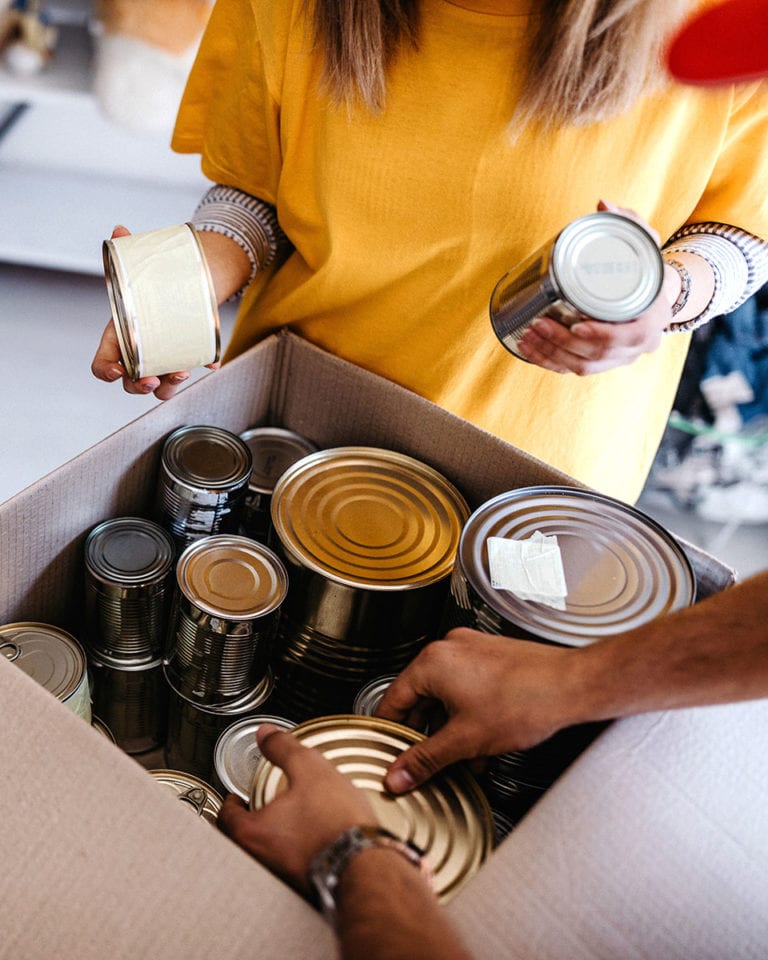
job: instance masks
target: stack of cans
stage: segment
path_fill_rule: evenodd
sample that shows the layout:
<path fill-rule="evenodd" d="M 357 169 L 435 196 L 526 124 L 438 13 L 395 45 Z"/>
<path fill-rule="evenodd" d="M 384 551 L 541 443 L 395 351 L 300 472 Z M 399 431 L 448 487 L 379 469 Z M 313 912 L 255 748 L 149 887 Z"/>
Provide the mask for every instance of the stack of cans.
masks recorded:
<path fill-rule="evenodd" d="M 438 635 L 461 529 L 470 512 L 462 496 L 443 476 L 423 463 L 395 452 L 367 447 L 346 447 L 320 451 L 300 459 L 285 471 L 273 492 L 272 518 L 279 551 L 288 569 L 290 586 L 283 608 L 274 664 L 276 678 L 275 712 L 297 722 L 311 717 L 350 712 L 355 695 L 363 684 L 379 676 L 398 673 L 424 644 Z"/>
<path fill-rule="evenodd" d="M 619 500 L 585 490 L 562 486 L 538 486 L 519 489 L 496 496 L 476 510 L 468 520 L 461 537 L 443 629 L 464 625 L 485 632 L 564 646 L 580 646 L 630 629 L 694 603 L 696 586 L 691 564 L 679 543 L 652 519 Z M 589 724 L 568 728 L 534 749 L 492 758 L 483 782 L 498 821 L 512 826 L 600 732 L 604 724 Z M 539 534 L 555 537 L 568 590 L 564 602 L 554 604 L 519 597 L 511 590 L 495 587 L 489 562 L 488 539 L 527 540 Z"/>
<path fill-rule="evenodd" d="M 123 517 L 105 521 L 90 532 L 85 542 L 85 634 L 93 682 L 95 711 L 111 730 L 117 744 L 128 753 L 141 753 L 159 746 L 164 740 L 166 719 L 167 695 L 162 669 L 162 663 L 173 582 L 175 547 L 170 534 L 153 521 L 132 517 Z"/>
<path fill-rule="evenodd" d="M 214 745 L 223 728 L 235 720 L 258 711 L 272 692 L 273 683 L 270 662 L 280 609 L 289 586 L 284 564 L 271 549 L 244 536 L 220 534 L 196 540 L 180 555 L 176 569 L 176 594 L 169 625 L 168 648 L 163 669 L 170 689 L 169 729 L 166 744 L 166 764 L 208 778 L 212 775 Z"/>

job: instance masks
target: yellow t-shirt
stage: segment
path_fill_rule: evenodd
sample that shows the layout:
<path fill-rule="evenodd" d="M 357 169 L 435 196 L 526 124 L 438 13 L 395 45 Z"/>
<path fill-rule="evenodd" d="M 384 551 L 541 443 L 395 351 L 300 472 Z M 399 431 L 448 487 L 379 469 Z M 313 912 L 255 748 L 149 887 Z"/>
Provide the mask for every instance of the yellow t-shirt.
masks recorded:
<path fill-rule="evenodd" d="M 518 360 L 501 346 L 489 323 L 489 298 L 496 281 L 575 218 L 594 211 L 600 197 L 635 210 L 666 238 L 686 222 L 716 219 L 768 237 L 768 97 L 762 84 L 714 91 L 676 86 L 642 100 L 626 116 L 594 126 L 547 131 L 532 125 L 511 142 L 507 132 L 520 86 L 516 64 L 523 60 L 532 4 L 527 0 L 423 1 L 420 49 L 401 53 L 391 73 L 384 112 L 334 106 L 320 85 L 321 64 L 310 43 L 303 0 L 218 0 L 187 87 L 173 140 L 174 150 L 202 153 L 202 169 L 211 180 L 234 186 L 276 205 L 279 222 L 295 248 L 285 263 L 245 291 L 228 356 L 284 326 L 333 353 L 407 387 L 601 491 L 632 501 L 639 494 L 667 420 L 688 345 L 688 335 L 667 335 L 660 350 L 627 367 L 588 377 L 555 374 Z"/>

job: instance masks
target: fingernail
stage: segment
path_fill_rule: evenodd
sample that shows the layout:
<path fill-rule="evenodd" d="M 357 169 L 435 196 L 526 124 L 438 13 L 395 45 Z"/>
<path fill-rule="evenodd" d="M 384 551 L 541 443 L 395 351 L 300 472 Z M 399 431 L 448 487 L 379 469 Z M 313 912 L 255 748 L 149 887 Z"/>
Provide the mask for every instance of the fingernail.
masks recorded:
<path fill-rule="evenodd" d="M 386 778 L 386 787 L 393 793 L 404 793 L 411 789 L 415 786 L 415 781 L 405 768 L 400 768 L 390 771 Z"/>
<path fill-rule="evenodd" d="M 187 375 L 180 374 L 169 377 L 170 383 L 175 384 L 179 384 L 184 382 L 188 379 Z"/>

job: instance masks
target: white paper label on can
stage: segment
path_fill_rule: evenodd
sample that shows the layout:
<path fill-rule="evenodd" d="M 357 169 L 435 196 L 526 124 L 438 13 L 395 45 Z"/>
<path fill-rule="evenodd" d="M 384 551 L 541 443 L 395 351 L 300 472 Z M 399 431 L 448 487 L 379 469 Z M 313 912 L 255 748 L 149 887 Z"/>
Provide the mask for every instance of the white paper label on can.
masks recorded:
<path fill-rule="evenodd" d="M 491 587 L 510 591 L 520 599 L 538 602 L 559 610 L 564 610 L 567 591 L 561 553 L 556 536 L 547 536 L 536 530 L 530 538 L 517 540 L 497 537 L 488 537 L 487 542 Z"/>

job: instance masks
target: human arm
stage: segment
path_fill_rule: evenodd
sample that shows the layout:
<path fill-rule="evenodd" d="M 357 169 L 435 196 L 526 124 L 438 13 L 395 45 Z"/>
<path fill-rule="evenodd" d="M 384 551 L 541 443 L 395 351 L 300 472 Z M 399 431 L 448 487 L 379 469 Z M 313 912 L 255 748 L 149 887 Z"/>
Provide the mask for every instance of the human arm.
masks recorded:
<path fill-rule="evenodd" d="M 310 892 L 308 877 L 311 860 L 350 827 L 378 824 L 364 792 L 353 785 L 317 751 L 305 747 L 289 734 L 264 723 L 256 733 L 263 756 L 283 769 L 288 780 L 288 788 L 262 809 L 250 812 L 234 794 L 226 797 L 218 821 L 223 831 L 248 852 L 306 897 Z M 342 872 L 336 894 L 338 914 L 337 930 L 343 959 L 365 956 L 369 960 L 468 960 L 468 955 L 446 920 L 432 890 L 418 869 L 396 851 L 375 846 L 353 855 Z"/>
<path fill-rule="evenodd" d="M 683 610 L 624 633 L 577 648 L 564 648 L 459 629 L 426 647 L 389 687 L 376 710 L 379 716 L 400 722 L 421 721 L 428 706 L 441 703 L 448 720 L 430 737 L 407 750 L 391 764 L 385 784 L 397 794 L 425 781 L 437 771 L 456 761 L 529 748 L 566 726 L 619 718 L 638 713 L 768 697 L 768 571 Z"/>

